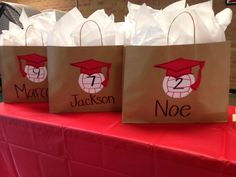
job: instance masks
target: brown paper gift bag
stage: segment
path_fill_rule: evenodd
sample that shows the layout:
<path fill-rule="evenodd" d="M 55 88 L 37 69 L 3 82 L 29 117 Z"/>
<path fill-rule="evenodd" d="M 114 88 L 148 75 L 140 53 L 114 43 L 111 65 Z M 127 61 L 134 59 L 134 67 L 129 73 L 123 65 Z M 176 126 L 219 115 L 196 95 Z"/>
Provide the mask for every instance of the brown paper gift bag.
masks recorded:
<path fill-rule="evenodd" d="M 46 102 L 48 99 L 48 95 L 47 70 L 46 66 L 47 60 L 46 47 L 32 47 L 24 46 L 20 47 L 12 46 L 6 46 L 1 48 L 2 80 L 3 98 L 4 102 L 10 103 L 17 102 Z"/>
<path fill-rule="evenodd" d="M 49 102 L 50 112 L 54 113 L 71 112 L 86 112 L 121 111 L 122 83 L 123 46 L 105 46 L 85 47 L 78 46 L 80 47 L 48 47 L 48 57 L 49 79 Z M 103 44 L 102 39 L 102 35 L 101 38 L 101 44 Z M 100 27 L 98 27 L 101 35 Z"/>
<path fill-rule="evenodd" d="M 124 71 L 123 107 L 123 123 L 176 123 L 209 122 L 227 122 L 228 95 L 230 72 L 230 42 L 221 42 L 219 43 L 198 44 L 188 45 L 162 46 L 129 46 L 125 48 Z"/>
<path fill-rule="evenodd" d="M 25 46 L 5 46 L 1 47 L 1 53 L 0 51 L 2 78 L 3 101 L 8 103 L 21 102 L 48 102 L 48 90 L 47 69 L 46 64 L 47 66 L 47 50 L 44 46 L 43 36 L 41 33 L 42 46 L 28 46 L 28 41 L 27 37 L 29 29 L 33 27 L 33 25 L 29 25 L 26 30 L 25 35 Z"/>

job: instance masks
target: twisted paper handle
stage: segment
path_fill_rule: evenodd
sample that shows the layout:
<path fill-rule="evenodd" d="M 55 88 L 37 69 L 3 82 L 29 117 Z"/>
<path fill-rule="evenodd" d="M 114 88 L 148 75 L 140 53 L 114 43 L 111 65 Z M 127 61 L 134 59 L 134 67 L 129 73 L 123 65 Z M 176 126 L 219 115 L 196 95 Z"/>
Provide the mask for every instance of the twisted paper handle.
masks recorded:
<path fill-rule="evenodd" d="M 25 46 L 28 46 L 27 39 L 28 30 L 32 27 L 35 27 L 33 25 L 29 25 L 26 30 L 25 35 Z M 43 36 L 41 32 L 42 47 L 43 46 L 44 46 Z"/>
<path fill-rule="evenodd" d="M 194 37 L 193 35 L 194 39 L 194 45 L 196 42 L 196 25 L 193 17 L 191 13 L 186 11 L 182 12 L 175 17 L 171 23 L 168 31 L 167 40 L 167 45 L 169 45 L 169 41 L 170 43 L 169 38 L 171 30 L 172 27 L 174 22 L 175 22 L 178 17 L 184 14 L 188 14 L 190 16 L 193 23 L 194 29 L 193 27 L 193 31 Z"/>
<path fill-rule="evenodd" d="M 81 40 L 82 36 L 81 38 L 82 34 L 82 31 L 85 24 L 89 22 L 93 22 L 95 25 L 96 23 L 96 25 L 98 28 L 100 35 L 101 39 L 100 37 L 101 46 L 103 46 L 103 38 L 101 29 L 97 22 L 93 20 L 88 20 L 84 22 L 80 30 L 80 47 L 82 44 L 82 38 Z"/>

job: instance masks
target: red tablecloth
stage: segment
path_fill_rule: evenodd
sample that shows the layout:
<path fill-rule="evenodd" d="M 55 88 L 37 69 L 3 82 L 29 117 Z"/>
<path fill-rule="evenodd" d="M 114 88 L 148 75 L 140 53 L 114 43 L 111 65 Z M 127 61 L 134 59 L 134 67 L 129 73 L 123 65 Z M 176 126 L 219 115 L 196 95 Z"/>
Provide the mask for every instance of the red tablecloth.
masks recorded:
<path fill-rule="evenodd" d="M 66 114 L 60 115 L 48 114 L 48 105 L 43 103 L 41 104 L 12 104 L 12 105 L 1 103 L 0 106 L 0 177 L 190 177 L 236 177 L 236 126 L 231 119 L 231 114 L 235 112 L 235 107 L 229 107 L 229 118 L 230 122 L 226 124 L 211 124 L 159 125 L 125 125 L 121 123 L 121 113 L 98 113 Z"/>

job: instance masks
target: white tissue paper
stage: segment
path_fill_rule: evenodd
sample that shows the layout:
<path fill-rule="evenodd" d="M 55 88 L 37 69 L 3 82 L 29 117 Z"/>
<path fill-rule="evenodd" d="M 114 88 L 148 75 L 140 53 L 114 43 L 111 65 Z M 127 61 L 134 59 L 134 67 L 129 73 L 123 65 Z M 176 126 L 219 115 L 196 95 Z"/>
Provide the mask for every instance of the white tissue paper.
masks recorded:
<path fill-rule="evenodd" d="M 54 11 L 49 12 L 45 12 L 35 15 L 29 18 L 23 9 L 19 19 L 23 26 L 23 29 L 13 23 L 9 22 L 9 30 L 4 30 L 2 31 L 1 40 L 1 45 L 8 46 L 26 46 L 24 45 L 31 46 L 46 46 L 47 44 L 47 37 L 48 33 L 52 30 L 56 22 L 56 16 Z"/>
<path fill-rule="evenodd" d="M 125 21 L 127 28 L 125 36 L 126 36 L 125 44 L 130 45 L 163 45 L 165 41 L 165 36 L 160 24 L 155 18 L 153 14 L 158 13 L 160 13 L 158 11 L 154 12 L 155 11 L 151 9 L 145 4 L 144 4 L 138 8 L 132 5 L 131 3 L 128 3 L 128 8 L 130 13 L 129 13 L 125 19 Z M 134 9 L 131 8 L 135 7 Z"/>
<path fill-rule="evenodd" d="M 128 12 L 124 22 L 115 23 L 113 15 L 107 15 L 104 10 L 98 10 L 85 19 L 76 7 L 68 12 L 56 23 L 56 14 L 52 12 L 42 13 L 28 18 L 23 9 L 20 20 L 23 25 L 23 29 L 11 22 L 10 25 L 9 30 L 4 30 L 2 35 L 0 37 L 0 45 L 38 45 L 61 46 L 89 46 L 112 45 L 169 45 L 186 44 L 201 43 L 220 42 L 225 41 L 225 32 L 232 19 L 232 11 L 227 8 L 215 15 L 213 9 L 213 0 L 189 6 L 186 4 L 186 0 L 180 0 L 170 5 L 163 9 L 153 9 L 145 4 L 139 5 L 128 2 Z M 190 17 L 187 13 L 181 14 L 186 11 L 192 15 Z M 195 32 L 195 39 L 194 36 L 194 30 Z"/>
<path fill-rule="evenodd" d="M 195 30 L 195 43 L 201 43 L 220 42 L 225 41 L 225 31 L 227 27 L 230 23 L 232 18 L 232 12 L 229 8 L 222 11 L 215 16 L 213 9 L 213 0 L 189 6 L 186 4 L 186 0 L 182 0 L 177 2 L 176 2 L 161 10 L 156 10 L 149 7 L 144 4 L 140 6 L 132 3 L 128 3 L 129 12 L 122 27 L 119 27 L 120 31 L 123 32 L 124 40 L 124 44 L 129 45 L 166 45 L 189 44 L 194 44 L 194 28 Z M 191 16 L 182 12 L 187 12 L 191 14 L 193 18 L 194 22 L 192 21 Z M 180 13 L 184 13 L 177 18 L 176 18 Z M 168 36 L 168 31 L 170 32 Z"/>
<path fill-rule="evenodd" d="M 190 13 L 193 17 L 194 22 L 192 21 L 190 16 L 186 14 L 187 15 L 184 14 L 177 19 L 176 20 L 173 24 L 171 32 L 169 36 L 170 38 L 170 44 L 190 44 L 194 43 L 194 27 L 195 29 L 195 43 L 199 43 L 221 42 L 226 40 L 224 31 L 225 31 L 222 27 L 217 21 L 213 10 L 213 4 L 212 0 L 207 2 L 201 3 L 195 5 L 189 6 L 182 11 L 186 11 Z M 230 21 L 232 20 L 230 19 L 226 19 Z"/>
<path fill-rule="evenodd" d="M 104 10 L 97 10 L 87 18 L 84 18 L 78 9 L 74 8 L 62 17 L 57 23 L 48 38 L 48 45 L 53 46 L 91 46 L 112 45 L 116 45 L 116 41 L 122 41 L 123 35 L 119 36 L 119 32 L 117 32 L 117 25 L 114 21 L 114 16 L 112 15 L 108 16 Z M 118 35 L 118 39 L 116 39 L 116 35 Z M 117 42 L 120 44 L 123 42 Z"/>
<path fill-rule="evenodd" d="M 97 10 L 80 24 L 78 25 L 72 33 L 72 37 L 74 41 L 74 44 L 78 46 L 82 45 L 84 46 L 105 45 L 115 45 L 115 28 L 114 15 L 112 15 L 108 16 L 105 12 L 104 10 Z M 99 27 L 101 31 L 101 33 L 100 34 Z M 96 21 L 97 25 L 94 23 Z M 82 27 L 83 23 L 84 25 L 82 29 Z M 101 42 L 102 39 L 103 45 Z M 81 45 L 80 43 L 81 40 Z"/>
<path fill-rule="evenodd" d="M 129 12 L 126 18 L 125 17 L 125 21 L 127 28 L 127 29 L 124 35 L 125 35 L 125 44 L 128 45 L 166 45 L 167 37 L 168 30 L 172 19 L 185 8 L 186 1 L 182 0 L 174 3 L 162 10 L 159 10 L 153 9 L 145 4 L 141 5 L 136 5 L 129 2 L 128 4 L 128 8 Z"/>
<path fill-rule="evenodd" d="M 116 31 L 114 32 L 116 32 L 115 37 L 115 44 L 118 45 L 123 45 L 129 42 L 126 41 L 129 37 L 126 36 L 126 34 L 129 34 L 125 32 L 128 31 L 129 27 L 127 23 L 123 22 L 118 22 L 120 23 L 115 23 L 116 26 L 115 27 Z"/>
<path fill-rule="evenodd" d="M 232 17 L 233 14 L 231 9 L 227 8 L 223 10 L 222 11 L 216 14 L 216 20 L 220 27 L 225 31 L 230 23 L 231 23 Z"/>
<path fill-rule="evenodd" d="M 60 19 L 55 25 L 53 29 L 50 33 L 48 37 L 48 45 L 51 46 L 72 46 L 74 45 L 74 41 L 72 38 L 72 33 L 75 28 L 83 21 L 84 21 L 84 18 L 80 12 L 77 8 L 74 8 L 68 12 L 62 17 Z"/>
<path fill-rule="evenodd" d="M 169 5 L 170 6 L 165 7 L 164 9 L 160 10 L 158 14 L 155 14 L 155 20 L 157 20 L 161 26 L 162 30 L 164 31 L 165 35 L 167 35 L 170 25 L 174 18 L 179 14 L 184 11 L 186 5 L 186 0 L 181 0 Z"/>

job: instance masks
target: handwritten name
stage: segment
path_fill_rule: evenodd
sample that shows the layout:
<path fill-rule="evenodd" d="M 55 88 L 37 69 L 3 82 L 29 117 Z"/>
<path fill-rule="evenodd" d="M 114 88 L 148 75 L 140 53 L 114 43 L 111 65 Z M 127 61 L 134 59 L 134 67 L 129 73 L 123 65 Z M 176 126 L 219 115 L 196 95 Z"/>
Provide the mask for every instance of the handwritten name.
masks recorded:
<path fill-rule="evenodd" d="M 23 98 L 28 98 L 26 99 L 35 98 L 35 99 L 42 98 L 47 98 L 48 96 L 48 88 L 35 88 L 31 89 L 33 88 L 28 89 L 25 84 L 20 85 L 16 85 L 16 83 L 14 86 L 16 94 L 18 99 Z"/>
<path fill-rule="evenodd" d="M 167 117 L 177 117 L 175 116 L 181 117 L 185 117 L 183 118 L 190 116 L 191 114 L 191 106 L 189 105 L 171 105 L 167 99 L 165 103 L 166 104 L 163 104 L 157 100 L 156 99 L 155 110 L 155 116 L 158 117 L 160 115 Z"/>
<path fill-rule="evenodd" d="M 98 96 L 95 94 L 90 94 L 88 98 L 82 99 L 80 99 L 79 95 L 75 94 L 73 95 L 72 96 L 72 101 L 70 102 L 70 106 L 73 107 L 78 107 L 92 105 L 110 104 L 115 104 L 115 98 L 112 96 Z"/>

